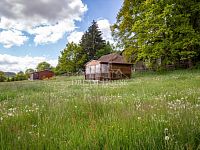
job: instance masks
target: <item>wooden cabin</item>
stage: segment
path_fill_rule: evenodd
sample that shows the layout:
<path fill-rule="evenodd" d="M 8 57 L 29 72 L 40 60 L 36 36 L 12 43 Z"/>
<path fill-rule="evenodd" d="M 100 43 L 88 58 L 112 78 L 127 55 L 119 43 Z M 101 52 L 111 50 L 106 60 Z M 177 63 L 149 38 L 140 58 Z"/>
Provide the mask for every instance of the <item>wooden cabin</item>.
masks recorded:
<path fill-rule="evenodd" d="M 97 60 L 92 60 L 85 65 L 85 79 L 88 80 L 115 80 L 122 79 L 131 78 L 131 72 L 132 64 L 128 63 L 124 60 L 123 56 L 122 56 L 118 54 L 115 53 L 111 54 L 105 55 L 100 58 Z"/>
<path fill-rule="evenodd" d="M 39 80 L 48 79 L 54 76 L 55 75 L 52 71 L 48 70 L 44 70 L 42 71 L 34 72 L 30 74 L 30 80 Z"/>

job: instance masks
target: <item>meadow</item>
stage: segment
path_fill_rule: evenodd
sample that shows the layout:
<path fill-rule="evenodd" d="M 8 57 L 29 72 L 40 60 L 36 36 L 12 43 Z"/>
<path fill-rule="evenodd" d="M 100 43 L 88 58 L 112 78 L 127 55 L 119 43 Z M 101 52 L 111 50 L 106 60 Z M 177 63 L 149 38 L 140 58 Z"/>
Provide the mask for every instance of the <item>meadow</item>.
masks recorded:
<path fill-rule="evenodd" d="M 82 76 L 72 77 L 57 77 L 51 80 L 37 81 L 21 81 L 4 83 L 0 83 L 0 150 L 22 150 L 27 149 L 32 150 L 50 149 L 55 150 L 78 149 L 82 150 L 87 149 L 95 150 L 102 149 L 125 149 L 138 150 L 142 149 L 147 150 L 159 149 L 178 150 L 187 150 L 200 149 L 200 70 L 177 70 L 177 71 L 161 73 L 150 72 L 142 73 L 133 73 L 132 79 L 119 81 L 98 83 L 94 82 L 85 82 Z"/>

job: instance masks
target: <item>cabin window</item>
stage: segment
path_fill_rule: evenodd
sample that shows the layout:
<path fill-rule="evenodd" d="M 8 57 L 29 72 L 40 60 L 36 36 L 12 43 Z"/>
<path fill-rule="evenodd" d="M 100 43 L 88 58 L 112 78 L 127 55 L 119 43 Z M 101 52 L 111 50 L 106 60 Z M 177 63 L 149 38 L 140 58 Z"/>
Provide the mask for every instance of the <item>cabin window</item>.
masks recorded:
<path fill-rule="evenodd" d="M 108 73 L 109 71 L 109 69 L 108 64 L 102 64 L 102 73 Z"/>
<path fill-rule="evenodd" d="M 90 66 L 87 66 L 86 69 L 86 74 L 90 74 Z"/>
<path fill-rule="evenodd" d="M 96 73 L 100 73 L 100 64 L 97 64 L 96 67 Z"/>
<path fill-rule="evenodd" d="M 95 66 L 91 66 L 91 74 L 95 74 Z"/>

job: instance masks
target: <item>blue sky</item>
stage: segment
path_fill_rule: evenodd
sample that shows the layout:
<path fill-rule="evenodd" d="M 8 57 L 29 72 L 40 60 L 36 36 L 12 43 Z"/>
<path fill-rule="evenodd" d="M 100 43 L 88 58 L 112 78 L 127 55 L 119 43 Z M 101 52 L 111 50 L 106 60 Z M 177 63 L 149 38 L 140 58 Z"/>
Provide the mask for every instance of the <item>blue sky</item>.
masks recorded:
<path fill-rule="evenodd" d="M 12 71 L 16 72 L 30 68 L 35 68 L 37 64 L 42 61 L 46 61 L 55 66 L 61 50 L 64 48 L 68 41 L 78 42 L 82 35 L 87 29 L 89 25 L 91 25 L 92 20 L 96 20 L 98 22 L 99 26 L 103 33 L 103 38 L 112 42 L 112 38 L 110 33 L 109 26 L 115 22 L 117 14 L 122 4 L 123 0 L 61 0 L 57 1 L 53 0 L 40 0 L 29 2 L 26 0 L 18 0 L 14 3 L 10 3 L 5 0 L 1 0 L 0 5 L 0 53 L 0 70 L 5 71 Z"/>

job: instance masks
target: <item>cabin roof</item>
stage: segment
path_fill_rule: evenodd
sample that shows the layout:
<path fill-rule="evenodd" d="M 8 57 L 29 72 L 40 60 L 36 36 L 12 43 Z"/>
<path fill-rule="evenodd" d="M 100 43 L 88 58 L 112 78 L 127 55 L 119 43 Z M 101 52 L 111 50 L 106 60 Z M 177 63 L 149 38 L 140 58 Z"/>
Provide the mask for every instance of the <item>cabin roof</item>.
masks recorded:
<path fill-rule="evenodd" d="M 53 71 L 49 70 L 41 70 L 43 71 L 38 71 L 30 73 L 33 74 L 43 72 L 52 72 L 53 74 Z"/>
<path fill-rule="evenodd" d="M 96 60 L 92 60 L 88 62 L 84 65 L 87 66 L 91 66 L 96 65 L 100 63 L 100 61 Z"/>
<path fill-rule="evenodd" d="M 98 61 L 110 63 L 128 63 L 124 60 L 123 56 L 120 55 L 115 53 L 110 54 L 106 55 L 105 55 L 99 58 Z"/>
<path fill-rule="evenodd" d="M 107 63 L 120 64 L 129 65 L 133 65 L 131 64 L 126 62 L 123 56 L 120 55 L 116 53 L 112 53 L 112 54 L 105 55 L 101 57 L 97 60 L 92 60 L 86 63 L 85 66 L 91 66 L 96 65 L 100 63 Z"/>

